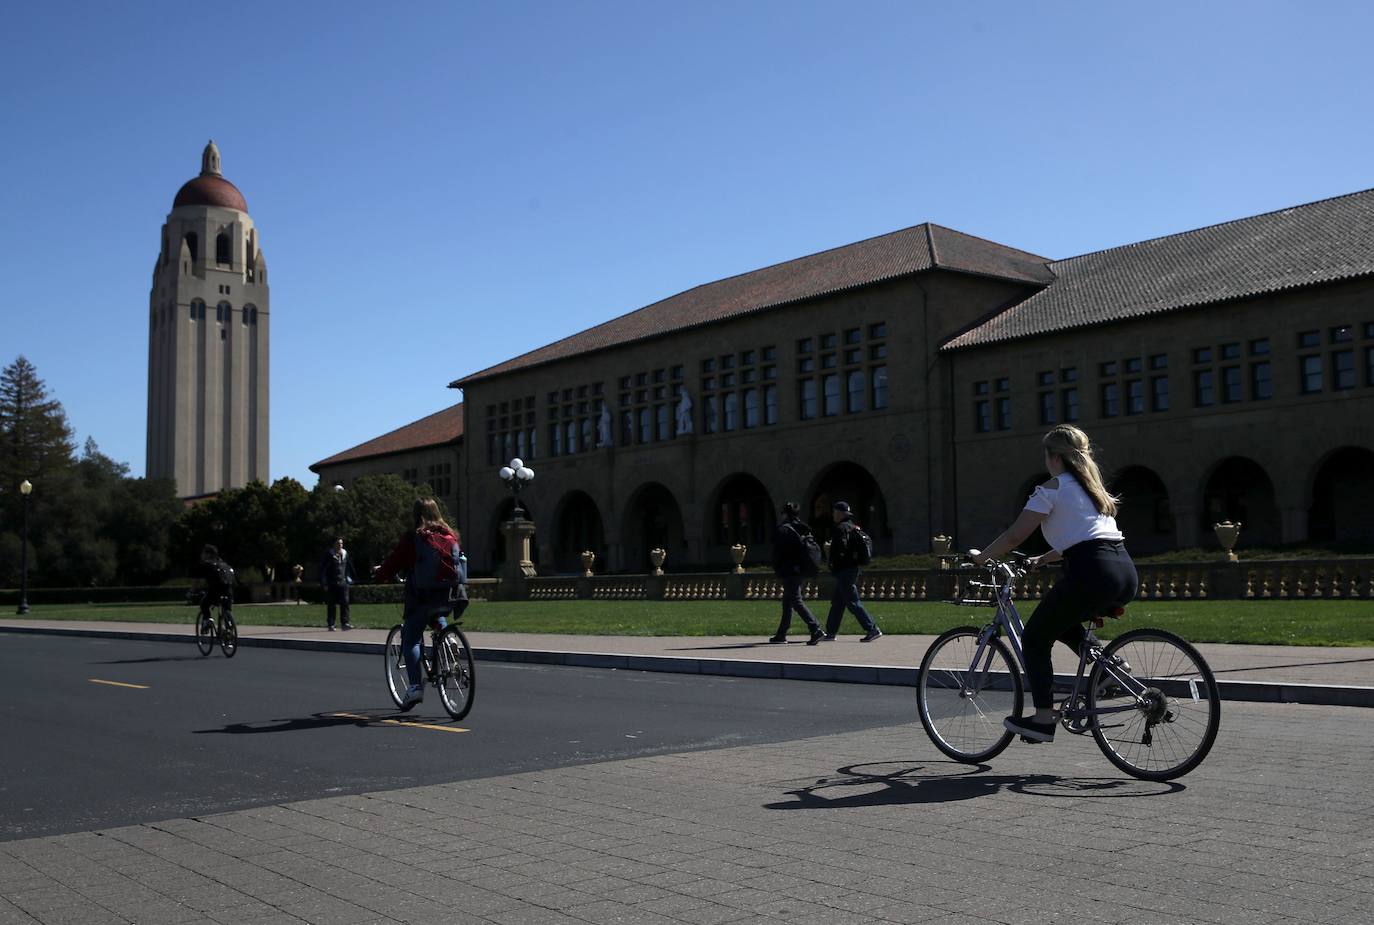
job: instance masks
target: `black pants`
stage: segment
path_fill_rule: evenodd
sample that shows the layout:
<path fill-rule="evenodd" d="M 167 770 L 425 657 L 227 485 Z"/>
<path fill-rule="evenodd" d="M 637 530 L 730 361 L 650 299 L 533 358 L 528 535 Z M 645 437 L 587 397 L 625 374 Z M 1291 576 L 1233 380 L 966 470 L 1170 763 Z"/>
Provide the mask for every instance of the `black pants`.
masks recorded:
<path fill-rule="evenodd" d="M 1078 652 L 1086 645 L 1101 644 L 1083 623 L 1089 618 L 1101 615 L 1109 609 L 1129 603 L 1137 594 L 1138 578 L 1135 566 L 1121 541 L 1095 540 L 1077 544 L 1064 551 L 1064 575 L 1043 598 L 1026 624 L 1022 644 L 1033 702 L 1036 708 L 1054 707 L 1052 649 L 1056 638 Z"/>
<path fill-rule="evenodd" d="M 818 622 L 804 602 L 801 589 L 803 578 L 797 575 L 779 575 L 783 585 L 781 618 L 776 636 L 785 637 L 790 629 L 793 612 L 799 616 L 810 632 L 814 633 L 820 630 Z"/>
<path fill-rule="evenodd" d="M 327 625 L 331 627 L 335 626 L 336 606 L 343 625 L 350 625 L 350 611 L 349 590 L 347 584 L 341 585 L 331 585 L 326 588 L 327 620 Z"/>

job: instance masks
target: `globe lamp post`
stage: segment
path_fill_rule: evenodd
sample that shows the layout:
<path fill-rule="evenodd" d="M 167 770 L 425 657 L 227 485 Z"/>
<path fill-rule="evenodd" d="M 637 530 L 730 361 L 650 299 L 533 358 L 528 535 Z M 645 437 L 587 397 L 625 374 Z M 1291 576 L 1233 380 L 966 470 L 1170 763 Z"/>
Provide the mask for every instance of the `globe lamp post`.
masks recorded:
<path fill-rule="evenodd" d="M 28 535 L 28 509 L 29 497 L 33 488 L 32 483 L 26 479 L 20 483 L 19 488 L 23 501 L 22 509 L 21 554 L 21 590 L 19 603 L 17 609 L 17 614 L 22 616 L 29 612 L 29 606 L 27 600 L 27 557 Z"/>
<path fill-rule="evenodd" d="M 525 513 L 520 504 L 520 493 L 534 478 L 534 470 L 526 466 L 520 458 L 513 458 L 508 465 L 501 468 L 498 475 L 511 491 L 514 501 L 514 505 L 512 513 L 512 521 L 524 520 Z"/>

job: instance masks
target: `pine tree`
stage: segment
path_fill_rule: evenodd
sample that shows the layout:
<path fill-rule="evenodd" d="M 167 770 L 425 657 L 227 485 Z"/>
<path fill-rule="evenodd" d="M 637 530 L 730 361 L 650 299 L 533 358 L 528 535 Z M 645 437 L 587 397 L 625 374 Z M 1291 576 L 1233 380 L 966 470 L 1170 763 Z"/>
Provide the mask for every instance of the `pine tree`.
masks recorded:
<path fill-rule="evenodd" d="M 38 377 L 34 366 L 22 355 L 0 373 L 0 492 L 7 499 L 17 492 L 18 483 L 26 479 L 39 483 L 48 476 L 69 471 L 73 464 L 74 443 L 72 431 L 61 403 L 48 395 L 45 384 Z"/>

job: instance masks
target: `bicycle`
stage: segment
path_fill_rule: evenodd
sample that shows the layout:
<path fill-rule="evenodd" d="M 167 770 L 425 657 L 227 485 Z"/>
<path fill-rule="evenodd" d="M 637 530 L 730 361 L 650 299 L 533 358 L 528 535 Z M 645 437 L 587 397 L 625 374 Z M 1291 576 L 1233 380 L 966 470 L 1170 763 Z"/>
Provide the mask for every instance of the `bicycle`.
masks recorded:
<path fill-rule="evenodd" d="M 450 599 L 447 606 L 433 614 L 429 622 L 430 645 L 422 650 L 421 664 L 424 684 L 432 683 L 437 687 L 443 707 L 452 719 L 461 720 L 470 712 L 475 694 L 475 667 L 471 648 L 459 625 L 465 600 Z M 389 631 L 384 652 L 385 672 L 388 690 L 397 708 L 405 709 L 409 683 L 401 640 L 403 626 L 399 622 Z M 451 614 L 454 620 L 446 626 L 440 626 L 440 619 Z"/>
<path fill-rule="evenodd" d="M 1220 725 L 1220 700 L 1217 684 L 1207 663 L 1192 645 L 1173 633 L 1158 629 L 1131 629 L 1105 646 L 1087 646 L 1081 653 L 1072 688 L 1060 705 L 1062 726 L 1072 734 L 1090 734 L 1111 764 L 1134 777 L 1154 781 L 1168 781 L 1194 770 L 1210 752 Z M 996 617 L 984 627 L 962 626 L 944 632 L 931 644 L 920 665 L 917 682 L 918 716 L 928 736 L 942 753 L 962 763 L 982 763 L 1002 753 L 1015 735 L 1001 726 L 1004 715 L 1021 715 L 1024 699 L 1023 625 L 1012 598 L 1015 581 L 1027 573 L 1023 564 L 988 561 L 988 582 L 970 581 L 965 585 L 976 594 L 951 602 L 961 606 L 996 607 Z M 1124 615 L 1122 606 L 1085 619 L 1100 628 L 1106 619 Z"/>
<path fill-rule="evenodd" d="M 229 601 L 228 597 L 223 597 L 210 602 L 206 611 L 197 615 L 194 635 L 197 645 L 202 656 L 210 656 L 217 642 L 226 658 L 231 658 L 236 654 L 238 646 L 238 636 L 236 623 L 228 606 Z M 198 606 L 202 605 L 208 592 L 193 592 L 188 597 L 188 603 Z"/>

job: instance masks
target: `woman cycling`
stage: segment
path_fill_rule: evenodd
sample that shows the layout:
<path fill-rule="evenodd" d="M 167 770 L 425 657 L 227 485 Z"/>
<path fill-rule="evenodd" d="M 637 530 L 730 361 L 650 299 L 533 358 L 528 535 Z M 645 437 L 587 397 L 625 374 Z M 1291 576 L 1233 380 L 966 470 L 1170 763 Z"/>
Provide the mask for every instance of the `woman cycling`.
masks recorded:
<path fill-rule="evenodd" d="M 434 498 L 416 498 L 413 508 L 414 529 L 402 535 L 397 545 L 375 572 L 378 581 L 394 581 L 402 571 L 409 575 L 405 591 L 405 610 L 401 641 L 409 685 L 403 709 L 409 709 L 423 700 L 421 653 L 423 631 L 428 624 L 455 610 L 460 616 L 467 603 L 462 555 L 457 534 L 444 520 Z"/>
<path fill-rule="evenodd" d="M 1041 440 L 1050 480 L 1036 488 L 1015 522 L 985 549 L 968 551 L 976 565 L 998 559 L 1019 545 L 1039 527 L 1052 550 L 1030 560 L 1032 565 L 1064 560 L 1064 575 L 1046 594 L 1025 626 L 1022 648 L 1035 712 L 1033 718 L 1007 717 L 1003 727 L 1030 740 L 1045 742 L 1053 740 L 1058 717 L 1054 711 L 1052 649 L 1056 638 L 1078 651 L 1085 645 L 1101 645 L 1083 622 L 1134 599 L 1138 585 L 1137 573 L 1115 521 L 1117 501 L 1105 487 L 1086 434 L 1076 426 L 1062 425 L 1054 428 Z"/>

